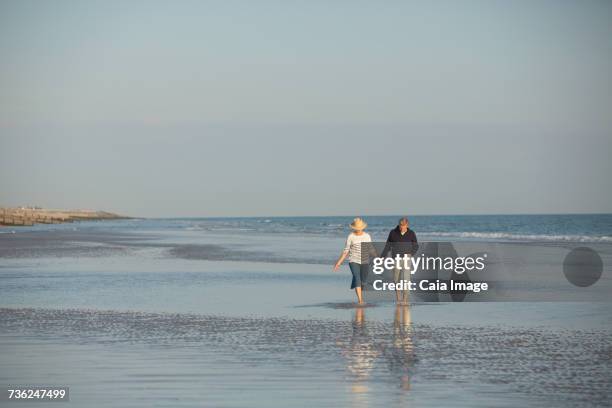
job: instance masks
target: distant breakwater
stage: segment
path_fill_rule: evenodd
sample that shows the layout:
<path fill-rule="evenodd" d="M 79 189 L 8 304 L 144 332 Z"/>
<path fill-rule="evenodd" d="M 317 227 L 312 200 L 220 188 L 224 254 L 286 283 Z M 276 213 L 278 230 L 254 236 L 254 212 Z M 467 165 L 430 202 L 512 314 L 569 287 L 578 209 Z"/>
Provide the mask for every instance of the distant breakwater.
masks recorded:
<path fill-rule="evenodd" d="M 118 215 L 110 212 L 89 210 L 57 210 L 33 208 L 0 208 L 0 226 L 31 226 L 35 224 L 57 224 L 77 221 L 94 220 L 106 220 L 127 219 L 128 217 Z"/>

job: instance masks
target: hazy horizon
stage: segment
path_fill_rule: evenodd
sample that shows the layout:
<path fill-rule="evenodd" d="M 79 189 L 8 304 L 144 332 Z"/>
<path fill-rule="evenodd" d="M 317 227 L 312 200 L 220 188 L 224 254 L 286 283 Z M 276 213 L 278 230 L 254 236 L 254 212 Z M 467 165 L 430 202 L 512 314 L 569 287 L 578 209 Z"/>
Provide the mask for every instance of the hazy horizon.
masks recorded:
<path fill-rule="evenodd" d="M 0 205 L 103 210 L 139 217 L 292 216 L 395 214 L 523 214 L 612 213 L 612 44 L 612 2 L 501 1 L 439 2 L 238 2 L 0 1 Z"/>

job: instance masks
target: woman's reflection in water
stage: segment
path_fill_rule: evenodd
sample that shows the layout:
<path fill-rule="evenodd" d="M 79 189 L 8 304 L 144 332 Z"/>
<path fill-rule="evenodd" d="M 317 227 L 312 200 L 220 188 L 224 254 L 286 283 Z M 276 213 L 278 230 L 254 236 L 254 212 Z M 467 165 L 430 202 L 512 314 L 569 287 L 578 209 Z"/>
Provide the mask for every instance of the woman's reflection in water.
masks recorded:
<path fill-rule="evenodd" d="M 366 397 L 368 390 L 367 380 L 369 378 L 376 359 L 381 353 L 380 349 L 376 347 L 376 342 L 368 332 L 365 320 L 365 308 L 361 307 L 356 307 L 352 327 L 351 337 L 347 342 L 340 341 L 336 343 L 342 347 L 342 353 L 346 360 L 349 380 L 351 381 L 351 392 L 356 398 L 354 402 L 358 405 L 366 405 Z"/>

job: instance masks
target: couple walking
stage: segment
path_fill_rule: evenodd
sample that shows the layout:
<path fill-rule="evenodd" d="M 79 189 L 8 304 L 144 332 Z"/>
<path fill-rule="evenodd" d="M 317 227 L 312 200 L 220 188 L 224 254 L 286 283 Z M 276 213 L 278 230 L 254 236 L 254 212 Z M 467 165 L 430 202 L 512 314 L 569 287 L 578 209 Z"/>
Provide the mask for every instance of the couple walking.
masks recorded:
<path fill-rule="evenodd" d="M 334 267 L 334 271 L 338 271 L 339 267 L 348 256 L 349 264 L 352 275 L 351 289 L 355 289 L 356 296 L 359 304 L 363 304 L 362 292 L 365 288 L 369 269 L 369 256 L 378 257 L 373 246 L 371 236 L 365 231 L 367 224 L 362 218 L 355 218 L 350 225 L 352 231 L 347 238 L 345 247 L 336 263 Z M 389 252 L 393 252 L 393 256 L 398 255 L 402 256 L 405 254 L 411 257 L 418 249 L 418 245 L 416 235 L 409 227 L 409 221 L 407 217 L 403 217 L 398 221 L 398 225 L 389 233 L 386 244 L 379 257 L 386 257 Z M 396 268 L 394 272 L 394 281 L 399 282 L 400 280 L 409 279 L 410 275 L 410 271 Z M 408 302 L 408 295 L 407 291 L 396 291 L 396 300 L 399 304 Z M 369 252 L 362 254 L 362 250 L 366 250 Z M 407 277 L 403 272 L 408 271 Z"/>

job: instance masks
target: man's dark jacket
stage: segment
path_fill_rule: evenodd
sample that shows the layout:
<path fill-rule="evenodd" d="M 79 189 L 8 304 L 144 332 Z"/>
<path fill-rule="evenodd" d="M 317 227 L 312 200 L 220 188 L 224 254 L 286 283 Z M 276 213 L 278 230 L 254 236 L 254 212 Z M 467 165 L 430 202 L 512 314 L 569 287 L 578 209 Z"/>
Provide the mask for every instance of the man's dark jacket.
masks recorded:
<path fill-rule="evenodd" d="M 410 228 L 402 235 L 398 225 L 396 228 L 390 231 L 385 247 L 381 253 L 381 257 L 386 257 L 389 252 L 393 250 L 392 256 L 398 255 L 403 256 L 404 254 L 413 255 L 417 252 L 419 247 L 416 235 Z"/>

